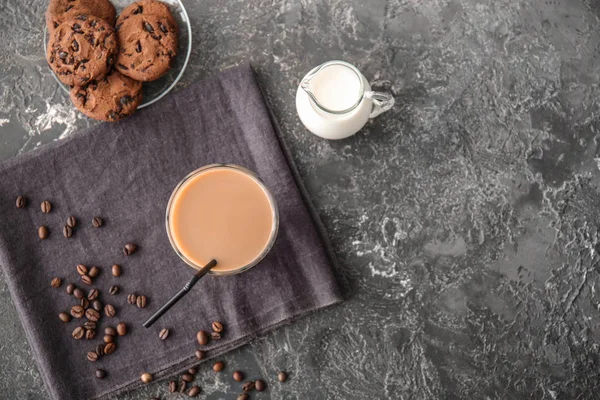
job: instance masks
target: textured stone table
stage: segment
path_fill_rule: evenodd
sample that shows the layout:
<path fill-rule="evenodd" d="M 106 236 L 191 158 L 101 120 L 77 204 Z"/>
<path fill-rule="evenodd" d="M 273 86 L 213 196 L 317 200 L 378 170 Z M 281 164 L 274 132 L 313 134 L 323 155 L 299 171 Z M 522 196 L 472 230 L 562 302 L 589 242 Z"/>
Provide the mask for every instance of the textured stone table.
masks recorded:
<path fill-rule="evenodd" d="M 600 324 L 599 262 L 600 158 L 598 144 L 600 129 L 600 3 L 596 0 L 287 0 L 186 0 L 196 40 L 191 62 L 179 88 L 246 60 L 252 61 L 265 88 L 308 189 L 330 235 L 341 264 L 339 274 L 348 298 L 343 305 L 303 319 L 226 356 L 224 360 L 254 376 L 268 377 L 269 391 L 252 398 L 305 399 L 586 399 L 598 397 Z M 0 158 L 5 159 L 57 139 L 94 123 L 76 112 L 51 76 L 41 52 L 44 0 L 3 0 L 0 10 Z M 359 135 L 340 142 L 323 141 L 304 131 L 295 113 L 293 95 L 302 74 L 327 59 L 344 59 L 356 64 L 377 87 L 393 91 L 398 106 L 369 124 Z M 0 277 L 0 399 L 47 399 L 4 279 Z M 205 365 L 198 376 L 206 399 L 234 399 L 240 387 L 225 375 L 217 377 Z M 158 395 L 171 400 L 162 382 L 118 398 L 139 400 Z M 290 380 L 284 385 L 274 382 L 279 368 L 290 371 Z"/>

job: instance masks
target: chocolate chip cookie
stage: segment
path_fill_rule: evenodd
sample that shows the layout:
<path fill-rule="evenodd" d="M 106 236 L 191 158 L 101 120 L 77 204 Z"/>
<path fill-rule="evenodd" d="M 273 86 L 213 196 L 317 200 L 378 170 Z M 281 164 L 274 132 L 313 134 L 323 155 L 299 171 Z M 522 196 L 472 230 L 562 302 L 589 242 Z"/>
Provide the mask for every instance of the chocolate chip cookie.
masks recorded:
<path fill-rule="evenodd" d="M 116 18 L 116 10 L 112 3 L 108 0 L 50 0 L 46 13 L 46 23 L 48 28 L 51 33 L 63 22 L 81 15 L 90 15 L 95 16 L 106 21 L 109 25 L 114 26 Z"/>
<path fill-rule="evenodd" d="M 102 79 L 97 81 L 92 81 L 84 86 L 74 87 L 70 90 L 70 97 L 72 101 L 79 110 L 87 116 L 95 119 L 114 122 L 132 114 L 135 111 L 142 100 L 142 83 L 123 75 L 114 69 L 109 75 Z"/>
<path fill-rule="evenodd" d="M 123 74 L 137 80 L 144 81 L 151 81 L 159 78 L 169 70 L 172 59 L 177 55 L 177 29 L 167 18 L 151 15 L 137 14 L 124 19 L 117 30 L 117 35 L 120 46 L 115 67 Z"/>
<path fill-rule="evenodd" d="M 66 21 L 59 25 L 51 35 L 47 50 L 47 61 L 60 80 L 69 86 L 85 84 L 95 79 L 101 79 L 108 73 L 116 58 L 118 46 L 114 30 L 106 21 L 94 16 L 86 16 L 82 15 Z"/>
<path fill-rule="evenodd" d="M 141 0 L 133 3 L 128 6 L 121 12 L 117 21 L 117 27 L 127 19 L 133 15 L 151 15 L 166 18 L 171 24 L 173 26 L 177 28 L 177 23 L 170 10 L 167 4 L 156 0 Z"/>

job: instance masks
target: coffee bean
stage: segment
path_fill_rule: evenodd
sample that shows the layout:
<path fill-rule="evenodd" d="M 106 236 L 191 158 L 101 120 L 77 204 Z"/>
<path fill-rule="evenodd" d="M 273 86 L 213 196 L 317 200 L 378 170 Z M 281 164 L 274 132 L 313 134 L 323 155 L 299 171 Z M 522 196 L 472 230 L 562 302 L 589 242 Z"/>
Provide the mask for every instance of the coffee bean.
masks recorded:
<path fill-rule="evenodd" d="M 38 235 L 41 240 L 42 240 L 46 239 L 49 235 L 49 231 L 47 227 L 45 226 L 40 226 L 38 229 Z"/>
<path fill-rule="evenodd" d="M 114 341 L 114 336 L 110 335 L 105 335 L 103 339 L 105 343 L 113 343 Z"/>
<path fill-rule="evenodd" d="M 66 238 L 71 238 L 73 233 L 72 228 L 67 225 L 66 224 L 63 228 L 63 236 Z"/>
<path fill-rule="evenodd" d="M 71 316 L 65 312 L 61 312 L 60 314 L 59 312 L 59 319 L 63 322 L 69 322 L 71 320 Z"/>
<path fill-rule="evenodd" d="M 86 330 L 86 334 L 85 336 L 87 340 L 92 340 L 96 335 L 96 331 L 94 330 Z"/>
<path fill-rule="evenodd" d="M 240 394 L 237 398 L 237 400 L 249 400 L 249 395 L 245 393 L 244 394 Z"/>
<path fill-rule="evenodd" d="M 169 391 L 170 393 L 174 393 L 177 389 L 177 385 L 176 381 L 172 380 L 169 383 Z"/>
<path fill-rule="evenodd" d="M 181 381 L 178 389 L 179 393 L 184 393 L 187 387 L 187 382 L 183 381 Z"/>
<path fill-rule="evenodd" d="M 95 349 L 96 353 L 100 356 L 104 355 L 104 351 L 105 345 L 103 344 L 98 344 Z"/>
<path fill-rule="evenodd" d="M 278 380 L 281 382 L 285 382 L 287 379 L 287 374 L 285 372 L 281 371 L 278 374 Z"/>
<path fill-rule="evenodd" d="M 107 343 L 104 348 L 104 354 L 108 355 L 113 353 L 116 349 L 116 344 L 114 343 Z"/>
<path fill-rule="evenodd" d="M 116 315 L 116 311 L 115 307 L 110 304 L 106 304 L 104 307 L 104 312 L 107 317 L 113 317 Z"/>
<path fill-rule="evenodd" d="M 209 337 L 206 331 L 200 330 L 197 334 L 197 340 L 200 345 L 207 345 L 209 340 Z"/>
<path fill-rule="evenodd" d="M 76 287 L 73 292 L 74 297 L 76 297 L 78 299 L 82 299 L 84 297 L 84 293 L 81 289 Z"/>
<path fill-rule="evenodd" d="M 87 321 L 84 323 L 84 327 L 88 330 L 95 330 L 97 326 L 97 323 L 93 321 Z"/>
<path fill-rule="evenodd" d="M 42 212 L 47 213 L 48 213 L 51 211 L 52 207 L 51 203 L 48 201 L 46 200 L 41 203 L 41 208 Z"/>
<path fill-rule="evenodd" d="M 71 283 L 67 285 L 66 290 L 69 295 L 73 294 L 73 293 L 75 289 L 75 285 Z"/>
<path fill-rule="evenodd" d="M 88 274 L 90 277 L 94 278 L 98 276 L 100 272 L 100 268 L 96 266 L 92 266 L 89 271 Z"/>
<path fill-rule="evenodd" d="M 117 331 L 114 327 L 110 326 L 106 326 L 104 330 L 105 335 L 115 336 L 117 335 Z"/>
<path fill-rule="evenodd" d="M 100 316 L 99 312 L 95 310 L 90 308 L 85 311 L 85 315 L 88 320 L 96 322 L 100 317 Z"/>
<path fill-rule="evenodd" d="M 212 328 L 214 332 L 216 332 L 221 333 L 223 330 L 223 326 L 220 322 L 216 322 L 216 321 L 212 323 Z"/>
<path fill-rule="evenodd" d="M 115 263 L 112 267 L 112 275 L 116 277 L 119 277 L 121 274 L 121 269 L 120 265 L 116 264 Z"/>
<path fill-rule="evenodd" d="M 242 381 L 244 378 L 244 374 L 242 372 L 238 371 L 234 371 L 233 374 L 233 379 L 238 382 Z"/>
<path fill-rule="evenodd" d="M 187 395 L 190 397 L 196 397 L 200 394 L 201 390 L 200 387 L 196 386 L 192 386 L 188 392 Z"/>
<path fill-rule="evenodd" d="M 220 340 L 222 336 L 221 335 L 219 332 L 212 332 L 211 334 L 211 338 L 214 340 Z"/>
<path fill-rule="evenodd" d="M 136 302 L 138 308 L 145 308 L 147 303 L 147 299 L 146 296 L 142 295 L 140 296 L 138 296 Z"/>
<path fill-rule="evenodd" d="M 87 285 L 91 285 L 93 282 L 92 278 L 90 276 L 86 275 L 81 275 L 81 277 L 80 277 L 82 282 Z"/>
<path fill-rule="evenodd" d="M 187 372 L 190 374 L 195 375 L 197 373 L 197 369 L 196 367 L 193 367 L 189 368 Z"/>
<path fill-rule="evenodd" d="M 119 289 L 119 286 L 115 285 L 114 285 L 110 287 L 109 292 L 110 295 L 114 295 L 118 293 Z"/>
<path fill-rule="evenodd" d="M 124 322 L 120 322 L 117 326 L 117 332 L 119 336 L 125 336 L 127 333 L 127 327 L 125 323 Z"/>
<path fill-rule="evenodd" d="M 182 380 L 189 383 L 194 381 L 194 376 L 188 373 L 186 373 L 182 375 Z"/>
<path fill-rule="evenodd" d="M 103 224 L 103 220 L 101 218 L 96 216 L 92 220 L 92 225 L 96 228 L 98 228 L 102 226 Z"/>
<path fill-rule="evenodd" d="M 88 270 L 88 269 L 85 265 L 81 264 L 78 264 L 76 268 L 78 274 L 82 276 L 87 274 Z"/>
<path fill-rule="evenodd" d="M 90 290 L 88 293 L 87 299 L 91 301 L 91 300 L 95 300 L 98 296 L 99 295 L 99 291 L 97 289 L 93 288 L 94 289 L 90 289 Z"/>
<path fill-rule="evenodd" d="M 67 219 L 66 224 L 66 225 L 72 228 L 74 228 L 75 227 L 77 222 L 75 217 L 73 216 L 71 216 Z"/>
<path fill-rule="evenodd" d="M 79 326 L 74 329 L 72 333 L 72 337 L 78 340 L 83 338 L 83 337 L 85 334 L 85 330 L 83 327 Z"/>
<path fill-rule="evenodd" d="M 196 349 L 195 355 L 198 360 L 202 360 L 206 357 L 206 353 L 203 351 L 199 349 L 197 351 Z"/>
<path fill-rule="evenodd" d="M 97 299 L 92 302 L 92 308 L 97 311 L 99 312 L 100 311 L 103 309 L 103 304 Z"/>
<path fill-rule="evenodd" d="M 153 379 L 153 376 L 149 373 L 143 373 L 140 378 L 143 383 L 146 384 L 150 383 Z"/>
<path fill-rule="evenodd" d="M 74 318 L 82 318 L 84 315 L 86 311 L 85 310 L 81 305 L 76 305 L 71 308 L 70 313 Z"/>
<path fill-rule="evenodd" d="M 96 378 L 100 379 L 104 379 L 105 378 L 107 374 L 105 370 L 99 369 L 97 369 L 95 373 Z"/>
<path fill-rule="evenodd" d="M 54 288 L 58 288 L 60 287 L 62 282 L 61 278 L 56 277 L 54 278 L 53 278 L 51 282 L 51 286 Z"/>
<path fill-rule="evenodd" d="M 131 255 L 136 252 L 138 246 L 132 243 L 127 243 L 124 248 L 123 251 L 126 257 L 127 256 Z"/>
<path fill-rule="evenodd" d="M 162 340 L 166 340 L 168 338 L 170 331 L 169 329 L 165 328 L 163 328 L 159 333 L 159 338 Z"/>
<path fill-rule="evenodd" d="M 20 209 L 23 208 L 25 208 L 27 203 L 26 198 L 23 196 L 18 196 L 16 200 L 16 207 Z"/>
<path fill-rule="evenodd" d="M 255 382 L 253 381 L 248 381 L 243 384 L 242 389 L 245 392 L 249 392 L 253 390 L 254 390 L 255 386 Z"/>
<path fill-rule="evenodd" d="M 134 305 L 137 303 L 137 295 L 132 293 L 128 295 L 127 300 L 129 304 Z"/>
<path fill-rule="evenodd" d="M 265 390 L 266 389 L 266 385 L 264 381 L 260 380 L 256 380 L 255 383 L 255 390 L 259 392 L 261 392 Z"/>
<path fill-rule="evenodd" d="M 87 359 L 92 362 L 94 362 L 98 360 L 98 354 L 94 351 L 89 351 L 87 354 Z"/>
<path fill-rule="evenodd" d="M 85 309 L 89 308 L 89 300 L 85 297 L 80 300 L 80 305 Z"/>
<path fill-rule="evenodd" d="M 212 368 L 214 372 L 221 372 L 224 368 L 224 363 L 221 361 L 217 361 L 219 362 L 214 363 Z"/>

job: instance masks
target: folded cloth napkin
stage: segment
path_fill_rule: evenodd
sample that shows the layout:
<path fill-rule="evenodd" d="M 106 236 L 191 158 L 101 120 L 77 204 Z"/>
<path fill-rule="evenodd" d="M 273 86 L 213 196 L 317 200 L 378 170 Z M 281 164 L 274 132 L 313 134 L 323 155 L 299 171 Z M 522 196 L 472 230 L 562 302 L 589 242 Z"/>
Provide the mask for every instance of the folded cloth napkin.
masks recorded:
<path fill-rule="evenodd" d="M 53 400 L 101 399 L 140 385 L 140 375 L 147 371 L 159 380 L 195 364 L 196 334 L 199 329 L 210 331 L 211 321 L 221 321 L 225 327 L 223 339 L 211 341 L 206 348 L 208 357 L 216 356 L 246 343 L 255 337 L 313 311 L 341 301 L 341 295 L 333 273 L 331 252 L 318 222 L 303 194 L 300 183 L 274 127 L 250 66 L 245 65 L 224 72 L 211 79 L 196 83 L 119 123 L 98 125 L 64 140 L 53 143 L 0 164 L 0 262 L 45 384 Z M 172 190 L 186 174 L 199 167 L 210 163 L 234 163 L 255 171 L 271 190 L 278 204 L 280 215 L 280 228 L 274 248 L 259 265 L 239 275 L 221 277 L 207 276 L 150 329 L 143 328 L 142 323 L 188 281 L 194 271 L 179 259 L 171 247 L 165 229 L 165 209 Z M 74 319 L 68 323 L 61 322 L 57 316 L 79 302 L 64 289 L 71 282 L 87 291 L 94 286 L 101 291 L 100 299 L 115 306 L 116 317 L 102 316 L 94 340 L 75 340 L 70 333 L 86 319 Z M 114 326 L 121 321 L 127 322 L 128 334 L 116 339 L 116 351 L 93 362 L 87 361 L 86 354 L 102 342 L 104 326 Z M 82 284 L 75 270 L 78 263 L 103 269 L 92 285 Z M 148 296 L 148 305 L 143 309 L 127 303 L 127 295 L 131 293 Z M 62 229 L 71 214 L 79 220 L 70 239 L 63 237 Z M 140 250 L 126 258 L 122 250 L 126 242 L 138 243 Z M 48 226 L 51 235 L 45 240 L 39 240 L 37 230 L 40 225 Z M 29 206 L 18 210 L 14 205 L 18 195 L 26 196 Z M 172 328 L 168 340 L 161 341 L 157 334 L 162 327 Z M 121 264 L 123 273 L 120 277 L 112 277 L 110 270 L 112 264 Z M 52 203 L 51 213 L 43 213 L 39 205 L 46 199 Z M 103 216 L 105 224 L 99 228 L 92 227 L 93 216 Z M 109 376 L 102 380 L 95 378 L 96 367 L 106 370 Z M 54 289 L 49 282 L 55 277 L 62 277 L 62 286 Z M 120 285 L 119 294 L 108 295 L 110 285 Z"/>

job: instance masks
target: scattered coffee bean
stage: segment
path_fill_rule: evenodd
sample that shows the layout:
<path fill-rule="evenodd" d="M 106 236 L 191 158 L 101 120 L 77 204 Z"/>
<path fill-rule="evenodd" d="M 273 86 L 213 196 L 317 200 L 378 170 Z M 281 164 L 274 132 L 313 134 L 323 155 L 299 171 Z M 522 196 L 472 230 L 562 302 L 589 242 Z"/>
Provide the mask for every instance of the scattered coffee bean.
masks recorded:
<path fill-rule="evenodd" d="M 264 381 L 260 380 L 256 380 L 255 383 L 255 390 L 259 392 L 261 392 L 265 390 L 266 389 L 266 385 Z"/>
<path fill-rule="evenodd" d="M 285 382 L 287 379 L 287 374 L 285 372 L 281 371 L 278 374 L 278 380 L 281 382 Z"/>
<path fill-rule="evenodd" d="M 85 309 L 89 308 L 89 303 L 90 303 L 88 299 L 84 297 L 80 301 L 80 305 Z"/>
<path fill-rule="evenodd" d="M 113 343 L 114 341 L 114 336 L 110 335 L 105 335 L 103 339 L 105 343 Z"/>
<path fill-rule="evenodd" d="M 137 295 L 133 293 L 131 294 L 129 294 L 127 298 L 128 303 L 132 305 L 135 305 L 137 301 Z"/>
<path fill-rule="evenodd" d="M 147 299 L 146 296 L 142 295 L 141 295 L 137 297 L 136 303 L 138 308 L 145 308 L 147 303 Z"/>
<path fill-rule="evenodd" d="M 110 304 L 106 304 L 104 307 L 104 312 L 107 317 L 113 317 L 116 315 L 116 311 L 115 307 Z"/>
<path fill-rule="evenodd" d="M 189 383 L 194 381 L 194 376 L 188 373 L 186 373 L 182 375 L 182 380 Z"/>
<path fill-rule="evenodd" d="M 76 305 L 71 308 L 70 313 L 74 318 L 82 318 L 84 315 L 86 311 L 81 305 Z"/>
<path fill-rule="evenodd" d="M 187 395 L 190 397 L 196 397 L 200 394 L 201 390 L 200 387 L 196 386 L 192 386 L 188 392 Z"/>
<path fill-rule="evenodd" d="M 88 320 L 95 322 L 99 320 L 100 316 L 99 312 L 97 310 L 93 309 L 90 308 L 85 311 L 85 315 Z"/>
<path fill-rule="evenodd" d="M 39 238 L 43 240 L 46 239 L 49 235 L 49 231 L 47 227 L 45 226 L 40 226 L 38 229 L 38 234 Z"/>
<path fill-rule="evenodd" d="M 177 388 L 177 384 L 176 381 L 172 380 L 169 383 L 169 392 L 172 393 L 176 392 Z"/>
<path fill-rule="evenodd" d="M 89 351 L 87 354 L 87 359 L 92 362 L 94 362 L 98 360 L 98 354 L 94 351 Z"/>
<path fill-rule="evenodd" d="M 112 267 L 112 275 L 116 277 L 119 277 L 121 274 L 121 269 L 120 265 L 116 264 L 115 263 Z"/>
<path fill-rule="evenodd" d="M 84 327 L 88 330 L 95 330 L 97 326 L 97 323 L 93 321 L 87 321 L 84 323 Z"/>
<path fill-rule="evenodd" d="M 117 326 L 117 332 L 119 336 L 125 336 L 127 333 L 127 327 L 125 323 L 124 322 L 120 322 Z"/>
<path fill-rule="evenodd" d="M 200 345 L 207 345 L 209 340 L 209 336 L 207 332 L 202 330 L 199 330 L 197 334 L 197 340 Z"/>
<path fill-rule="evenodd" d="M 244 378 L 244 374 L 240 371 L 234 371 L 233 374 L 233 379 L 238 382 L 242 381 Z"/>
<path fill-rule="evenodd" d="M 25 208 L 27 203 L 26 198 L 23 196 L 18 196 L 16 200 L 16 207 L 20 209 L 23 208 Z"/>
<path fill-rule="evenodd" d="M 104 330 L 105 335 L 115 336 L 117 335 L 117 331 L 114 327 L 110 326 L 106 326 Z"/>
<path fill-rule="evenodd" d="M 150 383 L 153 379 L 153 376 L 149 373 L 143 373 L 140 378 L 143 383 L 146 384 Z"/>
<path fill-rule="evenodd" d="M 243 384 L 242 389 L 245 392 L 249 392 L 253 390 L 254 390 L 255 386 L 255 382 L 253 381 L 248 381 Z"/>
<path fill-rule="evenodd" d="M 99 369 L 97 369 L 95 373 L 96 378 L 100 379 L 104 379 L 105 378 L 107 374 L 105 370 Z"/>
<path fill-rule="evenodd" d="M 88 274 L 90 277 L 94 278 L 98 276 L 100 272 L 100 268 L 96 266 L 92 266 L 89 271 Z"/>
<path fill-rule="evenodd" d="M 197 368 L 196 367 L 192 367 L 190 368 L 189 368 L 187 372 L 190 374 L 195 375 L 196 375 L 197 371 Z"/>
<path fill-rule="evenodd" d="M 65 312 L 61 312 L 60 314 L 59 312 L 59 319 L 63 322 L 70 322 L 71 318 L 71 316 Z"/>
<path fill-rule="evenodd" d="M 198 360 L 202 360 L 206 357 L 206 353 L 203 351 L 199 349 L 197 351 L 196 349 L 195 355 Z"/>
<path fill-rule="evenodd" d="M 75 285 L 71 283 L 69 284 L 68 284 L 66 288 L 66 292 L 70 295 L 72 295 L 75 289 Z"/>
<path fill-rule="evenodd" d="M 54 278 L 53 278 L 51 282 L 51 286 L 54 288 L 59 288 L 61 286 L 62 282 L 61 278 L 56 277 Z"/>
<path fill-rule="evenodd" d="M 78 340 L 83 338 L 83 337 L 85 334 L 85 330 L 83 327 L 79 326 L 74 329 L 72 333 L 72 337 Z"/>
<path fill-rule="evenodd" d="M 88 272 L 88 267 L 82 264 L 78 264 L 76 268 L 78 274 L 82 276 L 87 274 Z"/>
<path fill-rule="evenodd" d="M 178 389 L 179 393 L 184 393 L 186 390 L 187 386 L 187 382 L 183 381 L 181 381 Z"/>
<path fill-rule="evenodd" d="M 66 225 L 72 228 L 74 228 L 75 227 L 77 222 L 75 217 L 74 216 L 69 216 L 66 222 Z"/>
<path fill-rule="evenodd" d="M 119 286 L 115 285 L 114 285 L 110 287 L 109 292 L 110 295 L 114 295 L 118 293 L 119 289 Z"/>
<path fill-rule="evenodd" d="M 100 356 L 104 355 L 104 349 L 105 345 L 103 344 L 98 344 L 95 349 L 96 353 Z"/>
<path fill-rule="evenodd" d="M 48 213 L 51 211 L 52 207 L 51 203 L 47 200 L 46 200 L 41 203 L 41 208 L 42 212 L 47 213 Z"/>
<path fill-rule="evenodd" d="M 75 289 L 73 291 L 73 295 L 78 299 L 80 299 L 84 297 L 84 291 L 79 288 L 75 287 Z"/>
<path fill-rule="evenodd" d="M 170 331 L 169 329 L 165 328 L 163 328 L 159 333 L 159 338 L 162 340 L 166 340 L 168 338 Z"/>
<path fill-rule="evenodd" d="M 224 363 L 221 361 L 217 361 L 219 362 L 214 363 L 212 368 L 214 372 L 221 372 L 224 368 Z"/>
<path fill-rule="evenodd" d="M 211 334 L 211 338 L 214 340 L 220 340 L 222 336 L 221 335 L 219 332 L 212 332 Z"/>
<path fill-rule="evenodd" d="M 86 275 L 81 275 L 81 280 L 84 284 L 89 285 L 91 285 L 93 282 L 92 278 L 90 276 Z"/>
<path fill-rule="evenodd" d="M 108 355 L 113 353 L 116 349 L 116 345 L 113 341 L 113 343 L 107 343 L 104 348 L 104 354 Z"/>
<path fill-rule="evenodd" d="M 66 238 L 71 238 L 73 234 L 72 228 L 67 225 L 66 224 L 63 228 L 63 236 Z"/>
<path fill-rule="evenodd" d="M 85 336 L 87 340 L 92 340 L 96 335 L 96 331 L 94 330 L 86 330 L 86 332 Z"/>
<path fill-rule="evenodd" d="M 242 394 L 240 394 L 237 398 L 237 400 L 249 400 L 249 395 L 246 393 Z"/>
<path fill-rule="evenodd" d="M 223 326 L 220 322 L 216 322 L 216 321 L 212 323 L 212 328 L 214 332 L 216 332 L 221 333 L 223 330 Z"/>
<path fill-rule="evenodd" d="M 99 293 L 99 292 L 97 289 L 93 288 L 94 289 L 90 289 L 90 290 L 88 293 L 87 299 L 91 301 L 96 299 L 98 297 Z"/>
<path fill-rule="evenodd" d="M 95 228 L 99 228 L 100 227 L 103 225 L 103 220 L 99 217 L 94 217 L 92 220 L 92 224 Z"/>
<path fill-rule="evenodd" d="M 132 243 L 127 243 L 124 248 L 123 251 L 123 253 L 127 256 L 131 255 L 136 252 L 138 246 Z"/>

